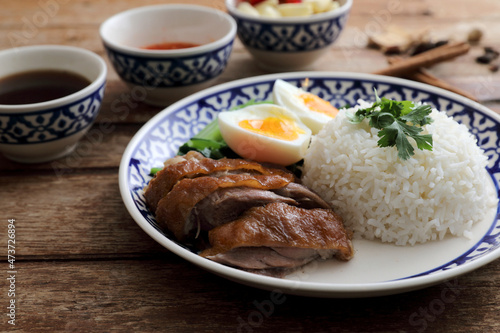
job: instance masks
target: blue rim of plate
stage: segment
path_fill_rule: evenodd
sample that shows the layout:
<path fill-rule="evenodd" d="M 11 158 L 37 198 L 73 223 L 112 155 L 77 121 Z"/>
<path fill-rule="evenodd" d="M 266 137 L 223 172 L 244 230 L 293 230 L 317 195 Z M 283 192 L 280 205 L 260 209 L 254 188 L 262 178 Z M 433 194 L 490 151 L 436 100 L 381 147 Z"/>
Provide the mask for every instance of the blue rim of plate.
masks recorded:
<path fill-rule="evenodd" d="M 217 112 L 245 102 L 251 99 L 268 100 L 272 99 L 272 87 L 276 79 L 282 79 L 300 85 L 305 79 L 309 80 L 308 90 L 328 100 L 338 107 L 348 104 L 354 105 L 357 99 L 373 100 L 373 88 L 377 89 L 378 95 L 390 98 L 423 101 L 453 116 L 457 121 L 465 124 L 477 138 L 489 159 L 487 168 L 499 197 L 500 164 L 500 115 L 479 104 L 459 95 L 431 86 L 403 79 L 367 74 L 332 72 L 293 72 L 258 76 L 225 83 L 199 92 L 183 99 L 162 111 L 145 124 L 132 139 L 124 153 L 120 164 L 119 181 L 122 198 L 130 214 L 143 230 L 154 239 L 171 251 L 196 265 L 237 282 L 269 290 L 278 289 L 294 294 L 324 297 L 358 297 L 384 295 L 422 288 L 474 270 L 500 257 L 500 211 L 498 206 L 491 225 L 485 235 L 471 248 L 453 260 L 427 271 L 393 280 L 380 282 L 356 284 L 334 284 L 288 280 L 257 275 L 219 264 L 199 256 L 183 245 L 179 244 L 161 231 L 151 213 L 146 207 L 141 191 L 150 178 L 148 174 L 151 167 L 159 166 L 166 159 L 174 155 L 178 146 L 190 138 L 215 116 Z M 167 133 L 169 129 L 176 133 Z"/>

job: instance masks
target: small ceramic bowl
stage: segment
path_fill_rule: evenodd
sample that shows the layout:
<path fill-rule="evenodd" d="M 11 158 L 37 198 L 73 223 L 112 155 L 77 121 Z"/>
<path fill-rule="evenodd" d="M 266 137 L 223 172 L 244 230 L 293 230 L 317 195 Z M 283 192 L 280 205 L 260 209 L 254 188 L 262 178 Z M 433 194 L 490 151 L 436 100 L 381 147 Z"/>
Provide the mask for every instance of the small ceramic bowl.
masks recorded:
<path fill-rule="evenodd" d="M 238 27 L 237 34 L 242 43 L 255 59 L 260 67 L 266 70 L 274 72 L 302 70 L 306 69 L 328 51 L 328 47 L 338 38 L 346 23 L 352 4 L 352 0 L 339 0 L 340 6 L 334 10 L 305 17 L 286 17 L 276 18 L 254 17 L 238 10 L 236 5 L 242 0 L 226 0 L 226 7 L 229 13 L 237 22 Z"/>
<path fill-rule="evenodd" d="M 97 116 L 100 108 L 106 81 L 107 68 L 104 60 L 93 52 L 81 48 L 65 46 L 49 45 L 40 45 L 15 48 L 0 51 L 0 79 L 25 72 L 48 70 L 63 71 L 77 74 L 88 80 L 90 84 L 78 91 L 63 97 L 43 102 L 26 104 L 0 104 L 0 152 L 10 159 L 18 162 L 31 163 L 45 162 L 59 158 L 71 152 L 75 147 L 79 139 L 87 132 Z"/>
<path fill-rule="evenodd" d="M 135 91 L 134 96 L 143 96 L 146 103 L 159 106 L 165 106 L 179 99 L 212 85 L 225 68 L 229 59 L 236 34 L 236 23 L 232 17 L 221 11 L 204 6 L 173 4 L 140 7 L 123 12 L 106 20 L 100 27 L 100 35 L 109 58 L 119 76 Z M 163 43 L 191 43 L 199 46 L 177 49 L 144 49 L 149 46 Z"/>

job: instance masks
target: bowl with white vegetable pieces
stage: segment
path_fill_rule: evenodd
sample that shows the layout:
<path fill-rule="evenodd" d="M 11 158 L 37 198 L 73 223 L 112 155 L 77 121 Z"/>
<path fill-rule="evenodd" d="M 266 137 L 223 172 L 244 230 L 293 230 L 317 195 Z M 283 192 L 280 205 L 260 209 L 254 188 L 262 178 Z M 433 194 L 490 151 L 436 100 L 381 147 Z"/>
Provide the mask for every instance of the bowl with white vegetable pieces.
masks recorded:
<path fill-rule="evenodd" d="M 345 27 L 352 4 L 352 0 L 230 0 L 226 0 L 226 7 L 229 13 L 236 21 L 238 26 L 237 32 L 238 37 L 245 47 L 251 54 L 261 68 L 273 72 L 302 70 L 309 68 L 322 56 L 327 52 L 329 48 L 337 39 Z"/>

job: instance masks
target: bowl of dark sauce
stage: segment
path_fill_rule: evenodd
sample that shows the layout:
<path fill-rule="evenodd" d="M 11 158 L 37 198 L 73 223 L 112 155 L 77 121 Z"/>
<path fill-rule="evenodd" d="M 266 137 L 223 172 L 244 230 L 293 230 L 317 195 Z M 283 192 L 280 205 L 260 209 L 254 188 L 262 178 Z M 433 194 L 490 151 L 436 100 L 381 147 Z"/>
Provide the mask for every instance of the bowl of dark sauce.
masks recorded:
<path fill-rule="evenodd" d="M 0 104 L 11 105 L 39 103 L 61 98 L 73 94 L 91 84 L 90 80 L 78 74 L 66 71 L 54 70 L 35 70 L 14 74 L 0 79 Z"/>
<path fill-rule="evenodd" d="M 72 152 L 80 138 L 85 134 L 93 123 L 100 109 L 105 86 L 107 69 L 104 60 L 93 52 L 76 47 L 49 45 L 41 45 L 16 48 L 0 51 L 0 61 L 3 65 L 0 69 L 0 152 L 10 159 L 18 162 L 31 163 L 39 163 L 54 160 Z"/>

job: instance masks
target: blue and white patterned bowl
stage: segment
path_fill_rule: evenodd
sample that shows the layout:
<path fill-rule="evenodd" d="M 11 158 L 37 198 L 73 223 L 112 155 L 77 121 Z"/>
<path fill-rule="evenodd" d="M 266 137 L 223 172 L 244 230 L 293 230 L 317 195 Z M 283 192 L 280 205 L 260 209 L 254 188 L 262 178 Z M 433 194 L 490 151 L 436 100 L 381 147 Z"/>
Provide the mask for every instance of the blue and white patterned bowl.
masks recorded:
<path fill-rule="evenodd" d="M 346 24 L 353 0 L 340 0 L 341 6 L 335 10 L 306 17 L 269 18 L 261 17 L 253 17 L 241 12 L 236 9 L 237 0 L 226 0 L 226 8 L 236 21 L 238 26 L 237 34 L 243 44 L 256 60 L 260 67 L 273 72 L 299 70 L 307 68 L 323 55 L 339 36 Z"/>
<path fill-rule="evenodd" d="M 0 105 L 0 151 L 8 158 L 15 161 L 27 163 L 38 163 L 53 160 L 70 153 L 75 147 L 78 141 L 89 129 L 99 112 L 106 82 L 107 67 L 103 59 L 91 51 L 75 47 L 51 45 L 41 45 L 37 46 L 28 46 L 0 51 L 0 77 L 2 77 L 33 70 L 56 70 L 72 72 L 87 78 L 92 84 L 75 93 L 55 100 L 38 103 L 17 105 Z"/>
<path fill-rule="evenodd" d="M 207 7 L 190 5 L 171 4 L 139 7 L 118 14 L 106 20 L 100 27 L 100 35 L 109 58 L 116 72 L 133 90 L 132 95 L 150 104 L 164 106 L 213 84 L 215 79 L 223 72 L 229 59 L 236 34 L 236 23 L 229 15 L 221 11 Z M 195 47 L 169 50 L 156 50 L 144 49 L 148 46 L 166 42 L 187 42 L 199 45 Z"/>
<path fill-rule="evenodd" d="M 410 100 L 426 102 L 452 116 L 458 121 L 466 125 L 477 138 L 478 144 L 489 158 L 487 169 L 491 177 L 491 186 L 495 187 L 495 196 L 499 196 L 500 168 L 500 116 L 483 106 L 456 94 L 424 84 L 396 78 L 365 74 L 345 73 L 296 72 L 261 76 L 239 80 L 216 86 L 183 99 L 156 115 L 134 136 L 123 155 L 119 172 L 119 182 L 122 198 L 130 214 L 144 231 L 166 248 L 196 265 L 232 280 L 249 285 L 270 290 L 276 289 L 293 294 L 324 297 L 360 297 L 392 294 L 426 287 L 474 270 L 500 257 L 500 216 L 498 207 L 493 208 L 486 219 L 474 226 L 472 238 L 448 237 L 443 240 L 405 247 L 380 242 L 355 239 L 354 244 L 356 254 L 348 264 L 332 260 L 311 264 L 301 271 L 282 279 L 257 275 L 222 265 L 201 257 L 173 239 L 158 226 L 153 213 L 148 210 L 143 194 L 143 189 L 150 179 L 150 168 L 161 167 L 163 162 L 176 154 L 178 147 L 198 132 L 221 112 L 251 100 L 261 101 L 272 100 L 272 88 L 276 79 L 283 79 L 299 87 L 305 78 L 309 79 L 308 91 L 330 101 L 337 107 L 357 104 L 358 99 L 374 100 L 374 87 L 380 96 L 398 100 Z"/>

